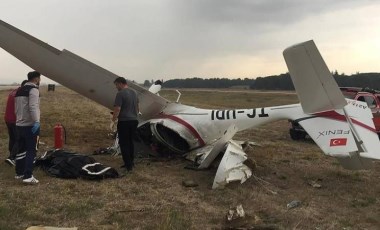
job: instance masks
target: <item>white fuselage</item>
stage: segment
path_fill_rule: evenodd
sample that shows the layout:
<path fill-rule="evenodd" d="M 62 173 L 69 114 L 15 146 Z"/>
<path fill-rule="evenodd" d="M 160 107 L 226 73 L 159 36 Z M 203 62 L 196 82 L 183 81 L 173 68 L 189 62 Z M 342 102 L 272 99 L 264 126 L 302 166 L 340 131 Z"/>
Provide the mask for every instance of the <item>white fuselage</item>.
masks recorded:
<path fill-rule="evenodd" d="M 224 135 L 224 133 L 231 125 L 235 125 L 238 129 L 240 131 L 265 124 L 271 122 L 283 119 L 294 119 L 308 115 L 303 113 L 300 104 L 296 104 L 281 106 L 260 108 L 244 109 L 235 109 L 215 110 L 201 109 L 176 103 L 172 103 L 165 108 L 158 119 L 153 122 L 160 122 L 169 128 L 176 131 L 176 132 L 188 141 L 191 149 L 212 143 Z"/>

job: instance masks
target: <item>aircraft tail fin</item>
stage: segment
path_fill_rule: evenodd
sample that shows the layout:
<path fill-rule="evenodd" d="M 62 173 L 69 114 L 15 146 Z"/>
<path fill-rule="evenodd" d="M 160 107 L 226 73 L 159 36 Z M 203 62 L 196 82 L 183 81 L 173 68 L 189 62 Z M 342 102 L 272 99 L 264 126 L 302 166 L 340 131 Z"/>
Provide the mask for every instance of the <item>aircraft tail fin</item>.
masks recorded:
<path fill-rule="evenodd" d="M 337 84 L 326 65 L 313 40 L 295 45 L 284 50 L 283 54 L 298 96 L 304 113 L 310 115 L 296 120 L 323 151 L 326 155 L 330 155 L 338 158 L 340 162 L 345 168 L 352 169 L 369 169 L 372 165 L 372 159 L 380 160 L 380 142 L 373 123 L 371 111 L 365 103 L 351 100 L 346 100 L 340 90 Z"/>
<path fill-rule="evenodd" d="M 318 112 L 338 109 L 342 109 L 347 103 L 337 84 L 324 61 L 313 40 L 311 40 L 290 47 L 284 50 L 283 55 L 287 65 L 291 77 L 302 107 L 304 112 L 309 114 Z"/>

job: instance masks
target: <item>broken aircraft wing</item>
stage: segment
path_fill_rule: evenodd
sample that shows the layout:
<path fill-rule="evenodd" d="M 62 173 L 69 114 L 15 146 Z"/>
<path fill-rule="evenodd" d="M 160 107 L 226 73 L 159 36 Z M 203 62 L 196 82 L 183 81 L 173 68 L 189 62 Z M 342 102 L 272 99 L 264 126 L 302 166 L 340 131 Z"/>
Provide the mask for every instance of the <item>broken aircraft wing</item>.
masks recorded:
<path fill-rule="evenodd" d="M 43 75 L 81 94 L 110 109 L 113 109 L 113 104 L 116 91 L 113 81 L 119 76 L 88 61 L 66 50 L 61 51 L 0 20 L 0 46 L 5 50 L 33 69 L 38 71 Z M 154 94 L 128 80 L 128 85 L 137 92 L 140 104 L 140 110 L 142 114 L 139 121 L 149 119 L 160 112 L 169 103 L 166 99 Z"/>

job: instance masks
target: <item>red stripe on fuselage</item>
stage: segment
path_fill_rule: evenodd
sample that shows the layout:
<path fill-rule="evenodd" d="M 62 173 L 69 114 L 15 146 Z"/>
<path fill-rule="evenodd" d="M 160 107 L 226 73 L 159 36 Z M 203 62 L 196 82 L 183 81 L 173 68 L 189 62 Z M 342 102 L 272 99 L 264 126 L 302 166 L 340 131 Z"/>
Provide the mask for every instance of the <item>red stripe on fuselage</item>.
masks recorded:
<path fill-rule="evenodd" d="M 332 119 L 346 122 L 347 120 L 345 116 L 340 114 L 335 111 L 328 111 L 326 112 L 316 113 L 312 115 L 315 115 L 319 117 L 331 118 Z M 353 123 L 362 127 L 376 133 L 376 129 L 373 128 L 356 120 L 352 118 L 351 119 L 351 120 Z"/>
<path fill-rule="evenodd" d="M 160 114 L 159 117 L 164 118 L 166 118 L 174 121 L 184 126 L 191 132 L 194 137 L 198 139 L 200 145 L 203 146 L 206 144 L 200 135 L 195 129 L 195 128 L 184 120 L 181 119 L 173 115 L 164 114 Z"/>

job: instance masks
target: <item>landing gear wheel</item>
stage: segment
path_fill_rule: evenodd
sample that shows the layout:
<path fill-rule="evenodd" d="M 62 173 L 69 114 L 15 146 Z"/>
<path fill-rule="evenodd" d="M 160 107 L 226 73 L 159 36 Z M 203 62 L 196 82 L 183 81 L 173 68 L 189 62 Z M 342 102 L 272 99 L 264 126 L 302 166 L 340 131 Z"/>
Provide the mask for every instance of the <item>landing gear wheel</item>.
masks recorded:
<path fill-rule="evenodd" d="M 306 135 L 306 133 L 292 129 L 289 129 L 289 133 L 292 140 L 298 140 L 305 139 Z"/>

